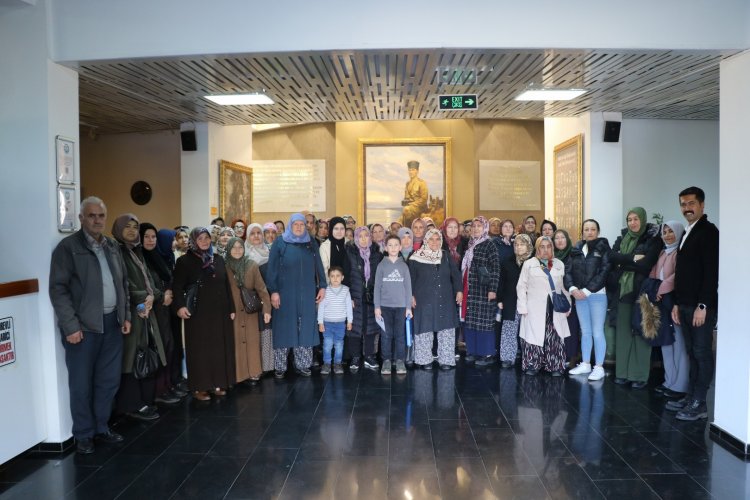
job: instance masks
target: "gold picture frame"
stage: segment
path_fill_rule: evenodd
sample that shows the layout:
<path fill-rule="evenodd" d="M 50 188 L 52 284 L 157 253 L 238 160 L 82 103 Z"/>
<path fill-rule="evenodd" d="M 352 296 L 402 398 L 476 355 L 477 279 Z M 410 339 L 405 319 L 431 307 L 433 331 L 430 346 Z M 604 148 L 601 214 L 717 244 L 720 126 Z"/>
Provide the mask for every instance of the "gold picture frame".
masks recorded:
<path fill-rule="evenodd" d="M 220 178 L 219 197 L 220 215 L 228 226 L 234 219 L 243 219 L 246 223 L 250 220 L 252 213 L 252 192 L 253 188 L 252 179 L 252 169 L 245 166 L 223 160 L 221 160 L 219 170 Z"/>
<path fill-rule="evenodd" d="M 429 137 L 425 138 L 397 138 L 393 139 L 359 138 L 358 159 L 358 225 L 376 222 L 388 224 L 395 219 L 408 226 L 413 218 L 428 215 L 439 226 L 448 214 L 452 214 L 451 137 Z M 413 161 L 419 162 L 416 178 L 411 180 L 407 164 Z"/>
<path fill-rule="evenodd" d="M 574 242 L 579 235 L 582 221 L 583 208 L 582 191 L 583 134 L 580 134 L 554 147 L 554 219 L 558 228 L 567 230 Z"/>

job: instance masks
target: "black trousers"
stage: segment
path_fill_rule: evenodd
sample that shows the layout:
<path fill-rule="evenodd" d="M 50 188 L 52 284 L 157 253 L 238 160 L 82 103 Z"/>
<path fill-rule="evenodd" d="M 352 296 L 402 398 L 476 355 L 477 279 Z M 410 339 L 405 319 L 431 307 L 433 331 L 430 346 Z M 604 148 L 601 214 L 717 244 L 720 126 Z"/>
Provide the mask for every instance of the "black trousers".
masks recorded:
<path fill-rule="evenodd" d="M 362 336 L 354 335 L 346 335 L 344 341 L 344 359 L 349 360 L 363 356 L 374 356 L 376 353 L 376 347 L 375 345 L 377 334 L 368 334 L 364 336 L 364 343 Z"/>
<path fill-rule="evenodd" d="M 716 310 L 706 309 L 706 321 L 701 327 L 694 327 L 692 323 L 695 306 L 688 306 L 678 305 L 679 314 L 686 350 L 690 360 L 689 383 L 687 395 L 704 402 L 714 374 L 714 363 L 712 346 L 713 340 L 713 330 L 716 320 Z"/>
<path fill-rule="evenodd" d="M 65 357 L 68 373 L 71 415 L 73 420 L 72 434 L 78 440 L 92 437 L 96 434 L 109 431 L 108 422 L 112 412 L 114 399 L 119 387 L 122 367 L 123 339 L 116 311 L 103 316 L 104 333 L 83 332 L 83 340 L 77 344 L 71 344 L 63 337 L 62 341 L 65 349 Z"/>
<path fill-rule="evenodd" d="M 119 414 L 133 413 L 138 411 L 146 405 L 153 405 L 156 394 L 156 377 L 152 376 L 144 379 L 136 379 L 132 374 L 122 373 L 120 387 L 116 397 L 115 408 L 115 414 Z"/>

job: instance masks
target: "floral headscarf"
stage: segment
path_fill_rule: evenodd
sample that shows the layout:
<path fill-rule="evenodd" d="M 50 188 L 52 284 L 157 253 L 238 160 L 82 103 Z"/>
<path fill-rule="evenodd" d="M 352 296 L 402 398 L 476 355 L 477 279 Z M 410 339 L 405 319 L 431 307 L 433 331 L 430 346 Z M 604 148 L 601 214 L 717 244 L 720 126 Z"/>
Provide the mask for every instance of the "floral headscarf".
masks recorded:
<path fill-rule="evenodd" d="M 213 249 L 212 245 L 209 245 L 208 249 L 204 251 L 199 248 L 197 242 L 197 238 L 204 233 L 211 237 L 210 233 L 206 227 L 196 227 L 191 230 L 189 237 L 189 251 L 201 259 L 202 264 L 201 269 L 209 269 L 212 273 L 214 272 L 213 261 Z"/>
<path fill-rule="evenodd" d="M 439 230 L 435 228 L 431 228 L 425 233 L 424 242 L 421 248 L 414 252 L 410 258 L 410 260 L 414 260 L 417 262 L 428 264 L 440 264 L 442 257 L 442 252 L 443 236 Z M 440 244 L 437 251 L 429 248 L 429 239 L 436 234 L 440 237 Z"/>

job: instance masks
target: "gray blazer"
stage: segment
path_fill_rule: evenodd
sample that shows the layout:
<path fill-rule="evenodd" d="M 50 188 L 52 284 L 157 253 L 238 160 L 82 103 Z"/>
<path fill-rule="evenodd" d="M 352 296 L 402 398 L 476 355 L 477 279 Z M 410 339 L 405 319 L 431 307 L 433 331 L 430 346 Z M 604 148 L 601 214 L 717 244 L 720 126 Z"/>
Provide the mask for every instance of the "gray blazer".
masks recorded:
<path fill-rule="evenodd" d="M 49 284 L 49 294 L 57 318 L 61 333 L 66 336 L 78 331 L 103 332 L 103 298 L 101 269 L 97 257 L 89 245 L 82 229 L 60 241 L 52 254 Z M 117 300 L 117 312 L 119 324 L 131 319 L 129 304 L 128 282 L 123 260 L 116 242 L 110 238 L 105 237 L 109 243 L 105 246 L 105 253 L 115 285 Z"/>

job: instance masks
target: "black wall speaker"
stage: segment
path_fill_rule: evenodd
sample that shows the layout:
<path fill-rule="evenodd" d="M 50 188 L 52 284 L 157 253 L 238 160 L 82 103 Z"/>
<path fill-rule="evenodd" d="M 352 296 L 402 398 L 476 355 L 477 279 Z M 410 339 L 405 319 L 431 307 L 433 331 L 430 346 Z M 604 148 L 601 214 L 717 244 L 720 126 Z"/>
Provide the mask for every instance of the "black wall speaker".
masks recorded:
<path fill-rule="evenodd" d="M 181 141 L 182 151 L 196 151 L 197 147 L 195 131 L 193 130 L 189 130 L 185 131 L 181 131 Z M 618 130 L 619 132 L 619 125 Z"/>
<path fill-rule="evenodd" d="M 619 142 L 619 138 L 621 125 L 621 122 L 617 121 L 606 121 L 604 131 L 604 142 Z"/>

